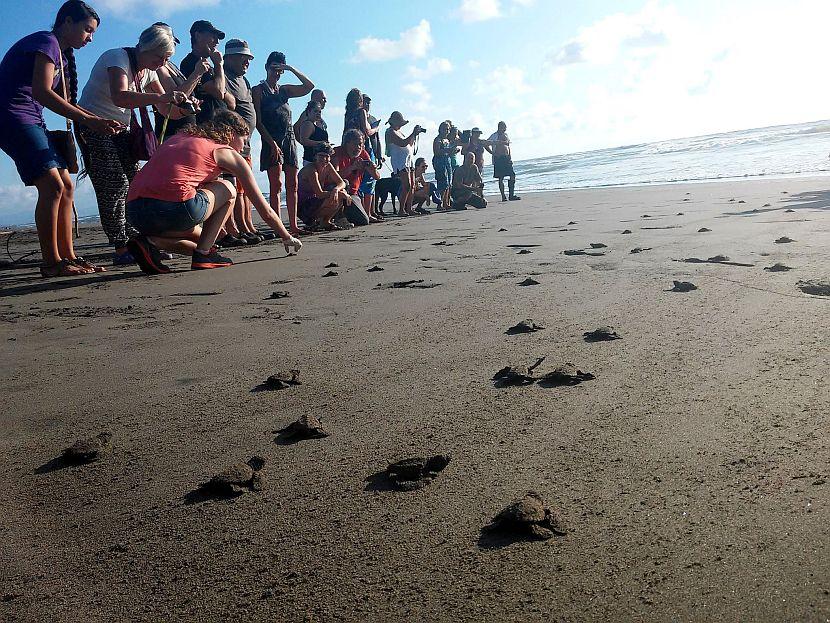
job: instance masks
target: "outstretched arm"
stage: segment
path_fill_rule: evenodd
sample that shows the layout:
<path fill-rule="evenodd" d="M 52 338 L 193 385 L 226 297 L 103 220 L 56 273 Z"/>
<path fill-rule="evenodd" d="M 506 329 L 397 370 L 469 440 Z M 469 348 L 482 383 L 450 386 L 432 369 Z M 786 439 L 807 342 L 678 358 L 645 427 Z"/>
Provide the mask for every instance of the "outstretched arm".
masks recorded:
<path fill-rule="evenodd" d="M 214 151 L 214 158 L 219 167 L 237 178 L 259 214 L 271 228 L 275 230 L 283 241 L 287 250 L 290 245 L 297 250 L 303 245 L 300 241 L 290 235 L 278 215 L 271 207 L 262 194 L 253 175 L 251 168 L 241 155 L 230 147 L 221 147 Z"/>

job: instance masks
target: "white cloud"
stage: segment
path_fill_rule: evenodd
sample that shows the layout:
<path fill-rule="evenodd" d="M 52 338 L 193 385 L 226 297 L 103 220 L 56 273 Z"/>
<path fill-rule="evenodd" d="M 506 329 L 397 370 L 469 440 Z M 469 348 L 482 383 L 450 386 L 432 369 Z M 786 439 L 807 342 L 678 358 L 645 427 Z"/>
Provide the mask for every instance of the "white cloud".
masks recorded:
<path fill-rule="evenodd" d="M 222 0 L 99 0 L 95 3 L 95 7 L 101 7 L 120 16 L 125 14 L 132 15 L 138 11 L 142 14 L 148 14 L 162 16 L 167 16 L 175 12 L 198 7 L 215 6 L 220 4 Z"/>
<path fill-rule="evenodd" d="M 607 16 L 595 23 L 580 30 L 579 34 L 549 55 L 548 62 L 554 66 L 565 66 L 583 63 L 606 64 L 613 62 L 624 52 L 639 56 L 647 55 L 655 50 L 668 44 L 670 33 L 682 27 L 680 18 L 672 7 L 663 8 L 658 2 L 650 2 L 639 12 L 630 14 L 620 13 Z"/>
<path fill-rule="evenodd" d="M 462 0 L 458 12 L 459 17 L 466 22 L 474 22 L 483 21 L 499 17 L 501 14 L 500 0 Z"/>
<path fill-rule="evenodd" d="M 452 72 L 454 68 L 452 64 L 448 59 L 437 57 L 428 60 L 425 66 L 421 67 L 413 65 L 408 67 L 407 73 L 410 78 L 417 80 L 423 80 L 433 76 Z"/>
<path fill-rule="evenodd" d="M 373 37 L 366 37 L 356 42 L 357 50 L 351 60 L 355 62 L 377 62 L 393 60 L 400 58 L 412 58 L 419 59 L 425 57 L 433 45 L 430 23 L 426 20 L 422 20 L 419 24 L 401 33 L 397 39 L 381 39 Z"/>
<path fill-rule="evenodd" d="M 406 106 L 418 112 L 423 113 L 431 110 L 431 93 L 423 82 L 419 81 L 407 82 L 402 86 L 402 90 L 415 98 Z"/>
<path fill-rule="evenodd" d="M 522 102 L 522 97 L 531 93 L 534 89 L 527 83 L 525 70 L 519 67 L 508 65 L 504 65 L 496 68 L 483 78 L 476 79 L 473 86 L 473 90 L 476 95 L 488 98 L 490 107 L 497 111 L 515 106 Z"/>

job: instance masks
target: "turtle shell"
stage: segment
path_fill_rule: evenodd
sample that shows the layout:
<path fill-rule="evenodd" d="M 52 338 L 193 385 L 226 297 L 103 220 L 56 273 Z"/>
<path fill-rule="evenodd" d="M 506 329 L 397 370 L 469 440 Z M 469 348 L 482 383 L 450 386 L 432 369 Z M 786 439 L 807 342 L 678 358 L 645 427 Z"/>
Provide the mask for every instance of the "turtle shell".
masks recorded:
<path fill-rule="evenodd" d="M 582 335 L 586 341 L 607 341 L 621 339 L 612 326 L 603 326 L 592 331 L 586 332 Z"/>
<path fill-rule="evenodd" d="M 510 527 L 521 526 L 544 521 L 546 516 L 544 502 L 539 494 L 532 492 L 528 492 L 525 496 L 513 502 L 496 515 L 492 522 L 492 526 L 503 527 Z"/>
<path fill-rule="evenodd" d="M 103 432 L 91 438 L 76 441 L 72 446 L 64 450 L 63 456 L 67 461 L 81 463 L 86 463 L 96 461 L 106 454 L 111 450 L 111 446 L 112 434 L 108 432 Z"/>
<path fill-rule="evenodd" d="M 548 383 L 558 385 L 575 385 L 587 380 L 593 380 L 595 376 L 589 373 L 585 373 L 578 369 L 571 363 L 565 363 L 543 376 L 543 380 Z"/>

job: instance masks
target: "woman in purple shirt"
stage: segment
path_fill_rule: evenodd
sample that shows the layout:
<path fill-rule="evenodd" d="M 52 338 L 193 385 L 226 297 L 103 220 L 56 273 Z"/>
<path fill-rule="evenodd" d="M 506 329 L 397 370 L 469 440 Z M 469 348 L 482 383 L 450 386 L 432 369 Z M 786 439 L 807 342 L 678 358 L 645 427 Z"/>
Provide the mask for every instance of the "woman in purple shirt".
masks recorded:
<path fill-rule="evenodd" d="M 74 52 L 90 42 L 100 22 L 99 18 L 93 9 L 80 0 L 68 0 L 59 9 L 52 31 L 37 32 L 23 38 L 11 47 L 0 63 L 0 148 L 12 158 L 25 185 L 35 186 L 38 192 L 35 219 L 44 263 L 40 270 L 44 277 L 70 276 L 96 272 L 99 268 L 75 254 L 72 240 L 73 184 L 64 159 L 49 141 L 43 115 L 43 107 L 104 134 L 118 130 L 120 124 L 93 115 L 77 106 L 77 77 Z M 63 98 L 62 79 L 65 85 L 68 99 Z"/>

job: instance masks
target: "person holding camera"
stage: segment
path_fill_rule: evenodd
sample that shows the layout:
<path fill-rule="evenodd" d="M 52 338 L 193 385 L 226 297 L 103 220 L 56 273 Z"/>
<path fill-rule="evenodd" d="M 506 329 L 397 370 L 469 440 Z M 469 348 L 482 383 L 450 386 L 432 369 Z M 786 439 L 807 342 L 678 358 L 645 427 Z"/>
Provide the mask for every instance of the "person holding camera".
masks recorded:
<path fill-rule="evenodd" d="M 359 130 L 352 128 L 345 131 L 343 138 L 343 144 L 335 149 L 332 158 L 332 165 L 347 184 L 346 190 L 351 200 L 345 207 L 344 214 L 346 220 L 353 225 L 360 226 L 378 222 L 377 218 L 372 217 L 364 208 L 359 193 L 367 175 L 374 181 L 380 178 L 380 174 L 365 147 L 364 136 Z"/>
<path fill-rule="evenodd" d="M 399 111 L 394 111 L 387 122 L 390 127 L 386 131 L 385 135 L 386 141 L 386 152 L 389 157 L 394 176 L 398 177 L 402 181 L 399 216 L 413 216 L 417 214 L 412 208 L 413 202 L 413 194 L 415 185 L 413 159 L 414 146 L 420 134 L 427 131 L 417 124 L 410 135 L 406 136 L 400 130 L 409 123 Z"/>
<path fill-rule="evenodd" d="M 464 157 L 464 164 L 455 171 L 451 193 L 453 209 L 464 210 L 468 204 L 479 209 L 487 207 L 487 203 L 483 195 L 483 181 L 476 163 L 476 154 L 472 151 L 468 151 Z"/>
<path fill-rule="evenodd" d="M 175 51 L 175 38 L 168 26 L 154 25 L 142 31 L 136 47 L 116 48 L 104 52 L 95 63 L 79 101 L 79 107 L 99 116 L 119 122 L 124 129 L 114 135 L 102 134 L 90 127 L 79 127 L 80 143 L 86 169 L 95 192 L 102 226 L 114 250 L 113 265 L 125 265 L 134 263 L 134 259 L 125 245 L 133 231 L 125 218 L 125 202 L 129 185 L 138 170 L 138 155 L 133 149 L 130 139 L 131 109 L 152 106 L 172 119 L 178 119 L 186 115 L 178 106 L 190 100 L 183 92 L 175 90 L 166 93 L 155 72 L 166 63 Z"/>
<path fill-rule="evenodd" d="M 202 74 L 194 91 L 195 96 L 200 102 L 200 107 L 195 116 L 195 122 L 200 123 L 211 119 L 215 113 L 228 108 L 225 101 L 226 91 L 226 80 L 224 70 L 222 53 L 218 48 L 219 41 L 225 39 L 225 33 L 214 26 L 211 22 L 204 20 L 198 20 L 192 24 L 190 31 L 192 51 L 183 59 L 180 65 L 182 73 L 189 75 L 208 60 L 212 65 Z"/>

